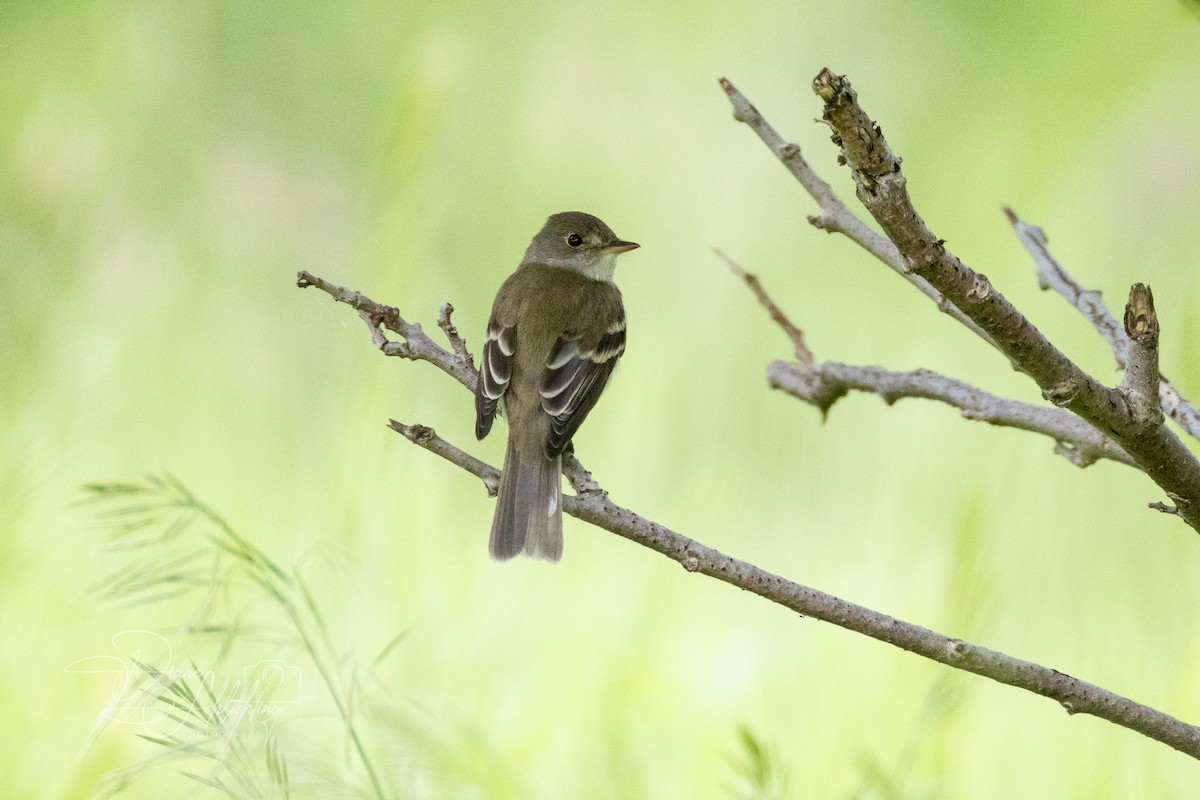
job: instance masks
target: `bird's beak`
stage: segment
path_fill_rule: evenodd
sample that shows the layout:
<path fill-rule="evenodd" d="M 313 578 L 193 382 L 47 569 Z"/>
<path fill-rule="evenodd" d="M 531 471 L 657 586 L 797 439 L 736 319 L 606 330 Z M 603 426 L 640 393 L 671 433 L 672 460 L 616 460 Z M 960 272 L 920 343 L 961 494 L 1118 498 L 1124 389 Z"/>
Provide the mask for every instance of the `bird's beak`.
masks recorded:
<path fill-rule="evenodd" d="M 624 253 L 640 247 L 639 243 L 617 240 L 610 243 L 602 249 L 605 253 L 618 254 Z"/>

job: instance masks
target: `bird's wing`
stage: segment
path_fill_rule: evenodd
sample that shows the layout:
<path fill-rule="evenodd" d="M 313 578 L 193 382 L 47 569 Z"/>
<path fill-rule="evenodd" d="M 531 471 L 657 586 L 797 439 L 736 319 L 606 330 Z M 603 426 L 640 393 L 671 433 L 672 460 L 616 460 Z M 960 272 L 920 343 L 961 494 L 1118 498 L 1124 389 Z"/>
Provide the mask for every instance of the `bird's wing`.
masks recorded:
<path fill-rule="evenodd" d="M 503 326 L 494 314 L 489 321 L 486 340 L 483 347 L 479 379 L 475 395 L 477 415 L 476 434 L 478 439 L 483 439 L 491 429 L 500 399 L 508 388 L 512 375 L 514 354 L 516 347 L 516 326 Z"/>
<path fill-rule="evenodd" d="M 595 344 L 589 348 L 578 334 L 567 333 L 557 339 L 547 358 L 539 389 L 542 408 L 552 419 L 545 444 L 546 457 L 552 458 L 562 453 L 581 424 L 597 401 L 625 348 L 627 325 L 622 311 L 615 318 Z"/>

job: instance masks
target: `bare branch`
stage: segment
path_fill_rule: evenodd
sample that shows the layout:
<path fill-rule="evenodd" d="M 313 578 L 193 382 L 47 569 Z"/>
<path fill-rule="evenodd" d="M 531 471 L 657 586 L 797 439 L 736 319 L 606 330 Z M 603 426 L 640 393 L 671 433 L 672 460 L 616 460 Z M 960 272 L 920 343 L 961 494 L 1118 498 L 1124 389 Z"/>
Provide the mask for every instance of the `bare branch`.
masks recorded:
<path fill-rule="evenodd" d="M 821 362 L 808 369 L 788 362 L 776 361 L 767 368 L 769 384 L 819 408 L 824 415 L 836 400 L 853 390 L 877 394 L 889 405 L 903 398 L 921 398 L 938 401 L 959 409 L 966 419 L 1043 434 L 1057 442 L 1056 452 L 1081 467 L 1089 466 L 1099 459 L 1110 459 L 1137 469 L 1137 463 L 1110 439 L 1076 416 L 1060 409 L 1035 406 L 990 394 L 971 385 L 928 370 L 892 372 L 879 367 L 850 365 L 836 362 Z"/>
<path fill-rule="evenodd" d="M 305 271 L 299 271 L 296 284 L 300 288 L 315 287 L 327 293 L 335 300 L 355 308 L 371 330 L 373 342 L 386 355 L 419 361 L 426 361 L 437 366 L 473 392 L 476 386 L 478 375 L 468 353 L 464 360 L 436 345 L 424 332 L 420 324 L 406 322 L 395 308 L 379 304 L 362 294 L 328 282 Z M 404 338 L 402 342 L 391 341 L 382 333 L 381 326 Z M 443 313 L 448 324 L 449 312 L 444 308 Z"/>
<path fill-rule="evenodd" d="M 896 247 L 906 268 L 924 280 L 988 335 L 988 339 L 1018 368 L 1032 377 L 1052 404 L 1067 408 L 1113 438 L 1165 492 L 1186 499 L 1179 505 L 1181 518 L 1200 532 L 1200 462 L 1165 424 L 1147 428 L 1134 414 L 1123 392 L 1105 387 L 1059 351 L 982 274 L 974 272 L 946 249 L 944 241 L 935 237 L 913 206 L 900 165 L 880 130 L 858 103 L 857 96 L 847 80 L 824 68 L 813 81 L 814 90 L 826 104 L 823 117 L 833 131 L 833 142 L 839 146 L 855 180 L 857 195 Z M 750 123 L 760 134 L 761 114 L 724 80 L 722 84 L 734 105 L 736 117 Z"/>
<path fill-rule="evenodd" d="M 565 512 L 669 557 L 691 572 L 704 574 L 760 596 L 803 615 L 819 619 L 896 646 L 938 662 L 1053 699 L 1071 714 L 1090 714 L 1138 732 L 1200 760 L 1200 729 L 1166 714 L 1050 668 L 1016 658 L 908 623 L 788 580 L 706 546 L 617 505 L 573 456 L 564 459 L 564 472 L 579 494 L 562 498 Z M 439 437 L 431 428 L 392 421 L 389 425 L 411 441 L 482 479 L 492 495 L 500 472 Z M 432 343 L 417 326 L 401 321 L 398 313 L 382 313 L 389 331 L 399 328 L 416 337 L 410 359 L 428 361 L 458 379 L 463 364 L 453 354 Z M 362 312 L 396 312 L 358 293 L 346 290 L 302 272 L 297 285 L 318 287 Z M 473 391 L 475 379 L 459 381 Z"/>
<path fill-rule="evenodd" d="M 1129 340 L 1122 327 L 1103 301 L 1099 291 L 1085 289 L 1071 277 L 1049 251 L 1047 237 L 1042 228 L 1021 220 L 1011 208 L 1005 207 L 1005 212 L 1018 238 L 1035 261 L 1040 287 L 1055 291 L 1087 318 L 1108 343 L 1119 368 L 1125 369 L 1128 358 Z M 1195 438 L 1200 439 L 1200 410 L 1185 398 L 1180 390 L 1160 372 L 1158 392 L 1159 404 L 1163 411 L 1185 431 Z"/>

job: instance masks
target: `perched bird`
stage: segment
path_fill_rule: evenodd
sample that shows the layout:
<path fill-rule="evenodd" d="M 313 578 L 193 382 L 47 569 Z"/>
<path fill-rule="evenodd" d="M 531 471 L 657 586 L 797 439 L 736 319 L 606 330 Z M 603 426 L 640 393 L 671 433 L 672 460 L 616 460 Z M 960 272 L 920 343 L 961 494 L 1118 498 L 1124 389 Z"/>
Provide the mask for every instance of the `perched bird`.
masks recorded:
<path fill-rule="evenodd" d="M 489 544 L 491 557 L 505 561 L 520 553 L 558 562 L 562 551 L 561 455 L 598 399 L 625 348 L 626 324 L 621 294 L 612 281 L 616 256 L 640 246 L 620 239 L 599 218 L 579 212 L 553 214 L 531 242 L 517 270 L 500 286 L 491 311 L 475 397 L 477 438 L 482 439 L 489 433 L 500 402 L 508 419 L 509 435 Z"/>

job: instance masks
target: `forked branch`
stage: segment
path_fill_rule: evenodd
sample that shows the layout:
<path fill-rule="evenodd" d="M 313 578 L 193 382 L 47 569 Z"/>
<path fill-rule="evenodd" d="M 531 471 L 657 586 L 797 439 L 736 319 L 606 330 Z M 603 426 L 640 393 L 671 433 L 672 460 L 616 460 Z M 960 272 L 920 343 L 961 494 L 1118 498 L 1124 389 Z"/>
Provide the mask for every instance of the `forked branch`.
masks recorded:
<path fill-rule="evenodd" d="M 952 316 L 1004 354 L 1013 366 L 1031 377 L 1051 404 L 1068 409 L 1113 441 L 1175 502 L 1174 512 L 1200 532 L 1200 462 L 1165 424 L 1148 410 L 1145 397 L 1150 381 L 1144 376 L 1111 389 L 1081 369 L 1052 343 L 992 285 L 986 276 L 965 266 L 926 225 L 910 198 L 899 158 L 893 153 L 880 128 L 862 108 L 848 80 L 824 68 L 813 81 L 813 89 L 824 102 L 823 118 L 833 131 L 832 140 L 841 149 L 841 161 L 851 169 L 857 196 L 883 230 L 884 237 L 862 234 L 865 224 L 849 222 L 850 213 L 802 159 L 798 146 L 784 142 L 755 107 L 726 79 L 721 82 L 734 109 L 735 117 L 752 127 L 820 205 L 824 214 L 813 222 L 824 228 L 845 233 L 902 274 Z M 1157 377 L 1157 336 L 1142 342 L 1143 365 L 1153 360 Z"/>

